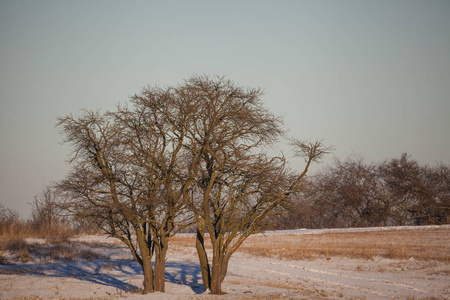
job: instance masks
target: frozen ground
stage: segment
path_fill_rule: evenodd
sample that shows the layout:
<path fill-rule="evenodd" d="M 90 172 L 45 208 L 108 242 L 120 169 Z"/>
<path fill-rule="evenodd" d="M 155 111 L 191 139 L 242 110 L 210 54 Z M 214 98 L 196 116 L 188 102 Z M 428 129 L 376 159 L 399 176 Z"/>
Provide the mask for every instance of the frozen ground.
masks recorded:
<path fill-rule="evenodd" d="M 51 260 L 37 257 L 27 263 L 12 263 L 0 265 L 0 299 L 66 299 L 77 298 L 100 299 L 120 298 L 137 299 L 318 299 L 450 299 L 450 265 L 444 262 L 376 258 L 372 260 L 337 258 L 319 260 L 291 261 L 263 258 L 240 253 L 236 253 L 231 259 L 228 273 L 222 288 L 228 294 L 221 296 L 213 296 L 202 292 L 201 276 L 197 261 L 195 248 L 176 246 L 170 248 L 167 261 L 166 278 L 166 293 L 155 293 L 148 295 L 141 295 L 135 292 L 143 284 L 140 266 L 131 259 L 128 251 L 114 239 L 96 236 L 83 236 L 71 241 L 70 247 L 74 247 L 87 254 L 72 261 Z M 320 231 L 297 230 L 296 234 L 320 234 Z M 31 239 L 26 241 L 41 247 L 45 246 L 41 240 Z M 8 252 L 3 256 L 8 258 Z"/>

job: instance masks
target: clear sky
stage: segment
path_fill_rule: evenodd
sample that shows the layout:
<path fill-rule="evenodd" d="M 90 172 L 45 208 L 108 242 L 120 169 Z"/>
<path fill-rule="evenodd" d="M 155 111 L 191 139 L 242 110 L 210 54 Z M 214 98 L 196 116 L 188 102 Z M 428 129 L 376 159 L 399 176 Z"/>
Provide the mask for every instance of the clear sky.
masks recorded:
<path fill-rule="evenodd" d="M 55 126 L 57 117 L 71 113 L 78 114 L 81 108 L 111 110 L 147 85 L 172 86 L 194 74 L 225 75 L 240 85 L 264 88 L 264 100 L 268 108 L 278 115 L 282 115 L 291 135 L 303 139 L 323 139 L 325 144 L 336 146 L 335 157 L 344 158 L 356 153 L 370 162 L 399 157 L 404 151 L 423 164 L 450 163 L 450 1 L 379 0 L 375 1 L 156 1 L 26 1 L 0 1 L 0 202 L 27 217 L 30 212 L 29 202 L 50 182 L 61 179 L 69 169 L 66 161 L 70 152 L 68 145 L 61 145 L 61 137 Z"/>

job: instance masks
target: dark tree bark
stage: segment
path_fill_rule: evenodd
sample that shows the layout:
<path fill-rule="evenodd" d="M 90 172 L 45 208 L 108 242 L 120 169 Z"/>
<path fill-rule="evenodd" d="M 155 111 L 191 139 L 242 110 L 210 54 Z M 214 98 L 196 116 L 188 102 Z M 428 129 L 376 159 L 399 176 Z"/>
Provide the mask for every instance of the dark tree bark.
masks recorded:
<path fill-rule="evenodd" d="M 203 286 L 205 291 L 210 290 L 211 278 L 211 272 L 205 247 L 204 242 L 204 237 L 206 226 L 204 218 L 197 216 L 197 226 L 196 247 L 198 256 L 201 270 Z"/>
<path fill-rule="evenodd" d="M 161 292 L 165 292 L 165 266 L 166 256 L 168 248 L 168 241 L 167 237 L 164 237 L 162 241 L 160 242 L 158 246 L 155 247 L 155 277 L 154 290 L 157 291 Z"/>

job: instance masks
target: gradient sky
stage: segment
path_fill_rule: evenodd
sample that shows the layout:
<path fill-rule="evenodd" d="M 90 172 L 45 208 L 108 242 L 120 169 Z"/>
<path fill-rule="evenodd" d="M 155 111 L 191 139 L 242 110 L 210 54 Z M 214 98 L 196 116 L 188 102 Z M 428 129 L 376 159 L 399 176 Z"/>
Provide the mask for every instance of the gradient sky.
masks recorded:
<path fill-rule="evenodd" d="M 61 137 L 55 126 L 57 117 L 71 113 L 78 114 L 81 108 L 110 110 L 146 85 L 173 86 L 194 74 L 225 75 L 240 85 L 265 89 L 265 105 L 277 115 L 282 115 L 291 135 L 303 139 L 323 139 L 325 144 L 336 146 L 334 156 L 343 159 L 353 154 L 361 155 L 370 163 L 398 157 L 406 151 L 423 164 L 450 163 L 450 1 L 379 0 L 375 1 L 67 1 L 0 1 L 0 202 L 27 217 L 30 212 L 29 202 L 49 183 L 63 178 L 68 169 L 69 145 L 61 145 Z M 332 155 L 324 163 L 331 162 Z"/>

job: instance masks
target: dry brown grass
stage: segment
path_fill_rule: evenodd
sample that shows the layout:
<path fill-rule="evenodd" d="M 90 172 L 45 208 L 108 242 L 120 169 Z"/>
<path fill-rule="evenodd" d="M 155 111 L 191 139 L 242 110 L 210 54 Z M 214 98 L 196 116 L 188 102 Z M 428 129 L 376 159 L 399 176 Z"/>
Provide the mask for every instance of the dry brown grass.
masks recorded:
<path fill-rule="evenodd" d="M 2 222 L 0 224 L 0 264 L 8 263 L 5 257 L 6 251 L 10 251 L 17 261 L 26 262 L 34 260 L 32 254 L 42 257 L 42 252 L 44 252 L 47 258 L 55 259 L 74 260 L 73 251 L 70 249 L 62 245 L 63 244 L 68 242 L 70 237 L 73 237 L 75 234 L 74 230 L 62 224 L 57 224 L 53 226 L 45 226 L 43 225 L 35 226 L 29 222 L 25 222 L 17 220 L 9 224 Z M 47 244 L 52 244 L 49 246 L 38 247 L 35 245 L 29 245 L 26 241 L 27 238 L 38 238 L 45 239 Z"/>
<path fill-rule="evenodd" d="M 64 261 L 77 261 L 81 260 L 90 261 L 94 261 L 108 258 L 90 249 L 80 248 L 78 244 L 68 240 L 69 236 L 64 234 L 60 235 L 56 234 L 51 238 L 45 240 L 45 243 L 39 243 L 27 241 L 22 235 L 16 237 L 6 236 L 0 236 L 0 264 L 7 264 L 15 261 L 25 263 L 36 260 L 43 261 L 55 260 Z"/>
<path fill-rule="evenodd" d="M 169 247 L 175 246 L 176 247 L 195 247 L 195 244 L 196 240 L 194 236 L 175 236 L 170 238 L 170 243 Z M 209 238 L 205 238 L 205 246 L 208 247 L 209 245 Z"/>
<path fill-rule="evenodd" d="M 336 256 L 354 258 L 372 259 L 378 256 L 393 259 L 403 259 L 434 260 L 446 262 L 450 262 L 450 227 L 441 227 L 417 228 L 401 230 L 389 230 L 354 232 L 343 232 L 312 234 L 298 234 L 256 235 L 249 237 L 237 251 L 253 255 L 269 257 L 277 257 L 281 259 L 294 260 L 314 259 L 321 258 L 329 259 Z M 180 236 L 172 238 L 171 244 L 187 247 L 195 247 L 195 237 Z M 209 246 L 208 239 L 205 246 Z"/>
<path fill-rule="evenodd" d="M 62 224 L 59 224 L 51 226 L 39 225 L 41 226 L 33 226 L 32 224 L 18 221 L 11 224 L 0 224 L 0 240 L 12 240 L 30 238 L 41 238 L 46 239 L 49 243 L 56 244 L 66 242 L 71 237 L 75 236 L 75 231 L 69 227 Z"/>
<path fill-rule="evenodd" d="M 5 251 L 9 251 L 15 253 L 16 260 L 25 263 L 30 261 L 34 258 L 30 254 L 29 248 L 24 238 L 16 237 L 17 238 L 0 239 L 0 264 L 6 263 L 7 261 L 3 254 Z"/>
<path fill-rule="evenodd" d="M 72 242 L 54 243 L 39 244 L 27 243 L 26 240 L 18 238 L 14 240 L 1 240 L 0 255 L 0 264 L 6 264 L 11 263 L 2 255 L 7 251 L 9 251 L 9 259 L 11 260 L 25 263 L 37 259 L 41 262 L 44 261 L 54 260 L 59 261 L 94 261 L 107 259 L 107 257 L 100 254 L 89 249 L 81 249 L 77 244 Z"/>

